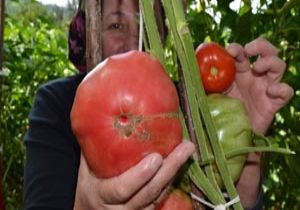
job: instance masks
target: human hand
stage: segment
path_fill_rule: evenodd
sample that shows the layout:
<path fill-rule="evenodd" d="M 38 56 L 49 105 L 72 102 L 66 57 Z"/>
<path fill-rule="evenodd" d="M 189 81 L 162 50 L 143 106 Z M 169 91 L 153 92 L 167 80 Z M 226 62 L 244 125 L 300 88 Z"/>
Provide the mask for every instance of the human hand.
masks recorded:
<path fill-rule="evenodd" d="M 276 112 L 286 104 L 293 97 L 293 90 L 289 85 L 280 82 L 285 71 L 286 65 L 281 59 L 277 57 L 277 50 L 273 45 L 263 38 L 258 38 L 243 47 L 236 43 L 229 45 L 227 49 L 230 54 L 235 58 L 237 70 L 236 79 L 231 89 L 227 94 L 232 97 L 237 98 L 244 102 L 252 127 L 253 131 L 259 134 L 265 134 L 272 121 Z M 246 162 L 243 170 L 237 183 L 237 189 L 244 207 L 251 207 L 255 204 L 260 187 L 259 183 L 260 179 L 260 167 L 261 153 L 250 153 Z M 258 56 L 258 59 L 254 62 L 252 68 L 250 65 L 249 58 L 254 56 Z"/>
<path fill-rule="evenodd" d="M 75 199 L 74 210 L 142 210 L 155 210 L 155 204 L 165 192 L 175 175 L 180 168 L 187 160 L 194 151 L 196 147 L 190 142 L 184 141 L 179 145 L 164 159 L 159 155 L 155 153 L 147 156 L 142 160 L 138 164 L 122 174 L 118 176 L 106 179 L 97 178 L 90 170 L 83 155 L 81 157 L 76 193 Z"/>
<path fill-rule="evenodd" d="M 284 61 L 277 57 L 277 49 L 268 41 L 262 38 L 258 38 L 253 41 L 245 45 L 244 49 L 241 45 L 235 43 L 228 46 L 227 50 L 235 59 L 237 68 L 236 79 L 231 89 L 228 93 L 228 95 L 239 99 L 244 102 L 251 122 L 253 131 L 260 134 L 264 134 L 272 122 L 276 112 L 286 104 L 293 96 L 293 89 L 286 84 L 280 82 L 285 71 L 286 65 Z M 253 67 L 251 68 L 248 57 L 258 56 L 258 59 L 253 63 Z"/>

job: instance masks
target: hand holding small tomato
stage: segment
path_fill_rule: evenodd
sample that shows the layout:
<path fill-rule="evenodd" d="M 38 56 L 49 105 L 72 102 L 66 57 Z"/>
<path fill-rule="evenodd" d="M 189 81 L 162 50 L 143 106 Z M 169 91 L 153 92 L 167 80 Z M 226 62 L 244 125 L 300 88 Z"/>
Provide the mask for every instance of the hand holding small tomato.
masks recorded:
<path fill-rule="evenodd" d="M 293 96 L 293 89 L 285 83 L 281 83 L 281 79 L 284 73 L 286 65 L 281 59 L 277 57 L 277 50 L 273 45 L 263 38 L 259 38 L 247 44 L 244 48 L 240 45 L 235 43 L 230 45 L 228 48 L 228 52 L 235 58 L 237 71 L 235 80 L 232 87 L 228 93 L 229 96 L 240 99 L 245 104 L 252 127 L 253 131 L 257 133 L 264 134 L 272 122 L 276 112 L 284 106 Z M 243 204 L 246 207 L 252 207 L 255 202 L 256 202 L 259 189 L 260 171 L 260 154 L 254 153 L 250 153 L 247 160 L 237 185 L 237 189 Z M 258 59 L 253 63 L 253 67 L 250 66 L 249 57 L 253 56 L 258 56 Z"/>
<path fill-rule="evenodd" d="M 154 153 L 147 156 L 135 166 L 118 176 L 106 179 L 96 178 L 89 168 L 82 154 L 81 158 L 75 200 L 74 210 L 100 210 L 139 210 L 143 209 L 146 210 L 155 209 L 155 205 L 153 203 L 161 194 L 166 187 L 172 180 L 179 169 L 187 160 L 194 151 L 195 149 L 194 145 L 188 141 L 183 141 L 164 159 L 158 154 Z"/>
<path fill-rule="evenodd" d="M 286 84 L 280 82 L 285 71 L 286 64 L 281 59 L 277 57 L 277 50 L 273 45 L 263 38 L 259 38 L 245 45 L 245 48 L 238 44 L 232 44 L 228 47 L 228 51 L 236 60 L 237 73 L 235 82 L 234 82 L 233 87 L 228 94 L 233 97 L 238 98 L 245 103 L 254 132 L 263 134 L 266 132 L 272 121 L 276 112 L 281 108 L 290 100 L 293 95 L 293 91 L 291 87 Z M 258 56 L 258 59 L 253 63 L 253 67 L 251 69 L 248 57 Z"/>

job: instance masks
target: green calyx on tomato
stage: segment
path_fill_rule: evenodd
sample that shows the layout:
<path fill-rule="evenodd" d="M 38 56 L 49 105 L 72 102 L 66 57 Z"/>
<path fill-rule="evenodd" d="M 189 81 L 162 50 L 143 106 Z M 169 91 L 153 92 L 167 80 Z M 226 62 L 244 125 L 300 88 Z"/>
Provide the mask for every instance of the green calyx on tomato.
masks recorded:
<path fill-rule="evenodd" d="M 204 43 L 199 46 L 196 50 L 196 56 L 204 88 L 207 93 L 220 93 L 224 92 L 229 89 L 233 82 L 235 78 L 235 74 L 236 70 L 234 59 L 232 57 L 224 48 L 219 45 L 215 43 L 211 42 L 212 43 Z"/>
<path fill-rule="evenodd" d="M 160 153 L 164 158 L 182 141 L 182 130 L 178 114 L 179 110 L 179 101 L 175 86 L 160 64 L 158 60 L 146 53 L 135 51 L 131 51 L 126 53 L 110 57 L 93 69 L 84 79 L 79 86 L 77 90 L 71 113 L 71 123 L 73 131 L 78 141 L 89 166 L 96 176 L 104 178 L 115 176 L 120 174 L 136 164 L 147 155 L 154 152 Z"/>
<path fill-rule="evenodd" d="M 253 146 L 251 125 L 249 120 L 245 109 L 243 104 L 240 100 L 236 99 L 220 94 L 211 94 L 207 96 L 208 104 L 213 121 L 216 128 L 218 139 L 223 149 L 225 154 L 239 148 L 249 147 Z M 243 168 L 245 162 L 247 158 L 247 154 L 243 154 L 232 158 L 227 160 L 228 165 L 233 181 L 237 181 Z M 218 185 L 223 187 L 220 175 L 217 173 L 215 173 Z"/>

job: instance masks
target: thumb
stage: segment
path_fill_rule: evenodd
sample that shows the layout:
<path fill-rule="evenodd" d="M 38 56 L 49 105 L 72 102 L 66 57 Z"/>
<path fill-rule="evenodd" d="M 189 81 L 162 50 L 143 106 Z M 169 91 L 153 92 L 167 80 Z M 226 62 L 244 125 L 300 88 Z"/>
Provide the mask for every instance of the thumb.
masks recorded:
<path fill-rule="evenodd" d="M 122 174 L 118 176 L 106 179 L 102 179 L 98 184 L 97 187 L 99 191 L 101 198 L 107 203 L 114 204 L 121 203 L 127 201 L 131 197 L 139 190 L 154 176 L 161 166 L 163 162 L 162 156 L 156 153 L 154 153 L 147 156 L 142 160 L 135 166 L 131 168 Z"/>

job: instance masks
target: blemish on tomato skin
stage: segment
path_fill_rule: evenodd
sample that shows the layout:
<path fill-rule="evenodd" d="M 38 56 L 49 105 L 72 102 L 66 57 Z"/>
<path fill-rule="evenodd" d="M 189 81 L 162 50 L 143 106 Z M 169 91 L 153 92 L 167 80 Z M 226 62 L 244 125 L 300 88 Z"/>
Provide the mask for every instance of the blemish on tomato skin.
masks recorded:
<path fill-rule="evenodd" d="M 151 132 L 150 132 L 146 129 L 145 128 L 143 124 L 144 122 L 162 119 L 171 118 L 179 118 L 178 113 L 170 112 L 171 113 L 156 114 L 148 116 L 140 115 L 135 115 L 131 113 L 122 113 L 116 116 L 115 117 L 114 123 L 114 127 L 122 138 L 125 140 L 128 139 L 134 135 L 135 135 L 138 140 L 143 141 L 147 141 L 151 139 Z"/>
<path fill-rule="evenodd" d="M 136 116 L 132 114 L 128 114 L 121 114 L 115 117 L 114 123 L 114 127 L 122 138 L 125 139 L 125 140 L 130 138 L 133 134 L 137 133 L 137 131 L 136 129 L 138 124 L 142 121 L 143 117 L 141 116 Z M 143 135 L 145 135 L 144 133 Z M 143 138 L 145 138 L 144 136 Z"/>
<path fill-rule="evenodd" d="M 148 140 L 150 140 L 151 135 L 150 134 L 148 131 L 144 130 L 142 130 L 142 131 L 138 133 L 138 139 L 143 141 Z"/>

